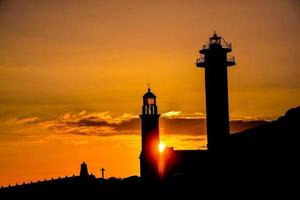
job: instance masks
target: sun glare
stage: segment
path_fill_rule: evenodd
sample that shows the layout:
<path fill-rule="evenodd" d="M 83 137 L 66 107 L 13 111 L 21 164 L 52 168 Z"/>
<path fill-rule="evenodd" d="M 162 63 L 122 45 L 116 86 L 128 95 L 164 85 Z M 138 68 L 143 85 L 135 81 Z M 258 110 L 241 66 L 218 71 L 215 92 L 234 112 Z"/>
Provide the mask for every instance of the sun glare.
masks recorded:
<path fill-rule="evenodd" d="M 166 144 L 160 143 L 159 146 L 159 152 L 161 152 L 161 154 L 164 150 L 166 146 L 164 145 Z"/>

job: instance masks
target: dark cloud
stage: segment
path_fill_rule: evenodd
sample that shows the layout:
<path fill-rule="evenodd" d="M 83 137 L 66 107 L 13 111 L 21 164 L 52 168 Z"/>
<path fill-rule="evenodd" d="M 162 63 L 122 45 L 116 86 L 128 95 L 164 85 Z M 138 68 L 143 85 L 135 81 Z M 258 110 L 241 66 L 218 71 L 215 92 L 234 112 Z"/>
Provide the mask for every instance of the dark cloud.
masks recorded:
<path fill-rule="evenodd" d="M 104 126 L 113 127 L 116 125 L 114 124 L 109 124 L 108 122 L 104 121 L 96 121 L 93 119 L 83 119 L 81 120 L 80 120 L 76 122 L 66 122 L 67 124 L 77 126 Z"/>
<path fill-rule="evenodd" d="M 160 120 L 161 128 L 162 129 L 163 129 L 164 134 L 177 135 L 201 135 L 205 134 L 205 120 L 203 119 L 191 119 L 173 118 L 163 118 Z"/>
<path fill-rule="evenodd" d="M 140 123 L 141 125 L 140 119 L 136 118 L 134 119 L 132 119 L 128 121 L 125 121 L 119 124 L 115 125 L 115 130 L 120 131 L 126 131 L 131 130 L 140 131 L 140 125 L 141 127 Z"/>
<path fill-rule="evenodd" d="M 77 113 L 68 113 L 51 120 L 43 120 L 38 117 L 16 118 L 9 120 L 10 123 L 15 123 L 27 126 L 35 126 L 39 128 L 46 129 L 61 133 L 81 135 L 105 136 L 126 135 L 140 135 L 140 120 L 137 115 L 125 114 L 115 117 L 106 112 L 95 112 L 91 113 L 84 111 Z M 189 135 L 194 136 L 205 135 L 206 131 L 206 123 L 204 118 L 198 114 L 195 115 L 183 116 L 178 112 L 172 111 L 160 118 L 160 129 L 162 134 L 167 135 Z M 265 121 L 259 120 L 234 120 L 230 122 L 230 128 L 232 133 L 238 132 L 265 123 Z"/>

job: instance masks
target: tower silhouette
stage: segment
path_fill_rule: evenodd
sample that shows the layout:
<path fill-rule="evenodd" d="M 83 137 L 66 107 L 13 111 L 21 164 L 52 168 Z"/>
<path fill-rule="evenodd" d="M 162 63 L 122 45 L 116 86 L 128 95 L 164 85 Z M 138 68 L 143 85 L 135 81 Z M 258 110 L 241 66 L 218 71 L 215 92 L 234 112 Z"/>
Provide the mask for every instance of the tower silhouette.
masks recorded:
<path fill-rule="evenodd" d="M 148 92 L 144 94 L 143 99 L 142 113 L 140 116 L 141 120 L 142 134 L 142 148 L 140 156 L 140 174 L 143 179 L 149 180 L 158 178 L 158 159 L 159 153 L 158 149 L 159 145 L 159 116 L 156 103 L 156 97 L 151 91 L 148 87 Z"/>
<path fill-rule="evenodd" d="M 84 161 L 81 165 L 80 172 L 80 177 L 88 177 L 89 175 L 87 165 Z"/>
<path fill-rule="evenodd" d="M 226 143 L 226 141 L 230 134 L 229 129 L 229 119 L 228 96 L 228 88 L 227 71 L 227 67 L 235 65 L 235 58 L 226 54 L 232 51 L 231 44 L 226 42 L 223 38 L 214 33 L 212 37 L 209 38 L 209 43 L 203 46 L 200 51 L 201 57 L 197 59 L 196 64 L 197 67 L 205 68 L 205 78 L 206 100 L 206 111 L 208 146 L 208 151 L 214 151 L 222 149 Z"/>

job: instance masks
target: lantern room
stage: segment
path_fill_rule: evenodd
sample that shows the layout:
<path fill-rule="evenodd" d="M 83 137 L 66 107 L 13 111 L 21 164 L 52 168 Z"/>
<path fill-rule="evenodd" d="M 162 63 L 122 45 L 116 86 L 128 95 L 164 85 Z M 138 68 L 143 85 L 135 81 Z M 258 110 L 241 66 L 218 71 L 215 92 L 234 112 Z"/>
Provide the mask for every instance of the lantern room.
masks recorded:
<path fill-rule="evenodd" d="M 143 110 L 142 114 L 147 114 L 145 115 L 153 114 L 157 114 L 156 97 L 153 93 L 152 93 L 150 88 L 148 88 L 148 91 L 144 94 L 143 99 L 143 105 L 142 112 Z"/>

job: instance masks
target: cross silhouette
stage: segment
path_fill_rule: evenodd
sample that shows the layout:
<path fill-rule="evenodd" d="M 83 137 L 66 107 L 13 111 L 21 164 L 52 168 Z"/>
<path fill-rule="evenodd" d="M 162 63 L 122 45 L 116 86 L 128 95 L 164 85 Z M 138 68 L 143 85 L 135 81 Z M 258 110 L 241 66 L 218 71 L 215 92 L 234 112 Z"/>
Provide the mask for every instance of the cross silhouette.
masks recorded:
<path fill-rule="evenodd" d="M 103 168 L 101 169 L 102 179 L 104 179 L 104 175 L 105 169 Z"/>

